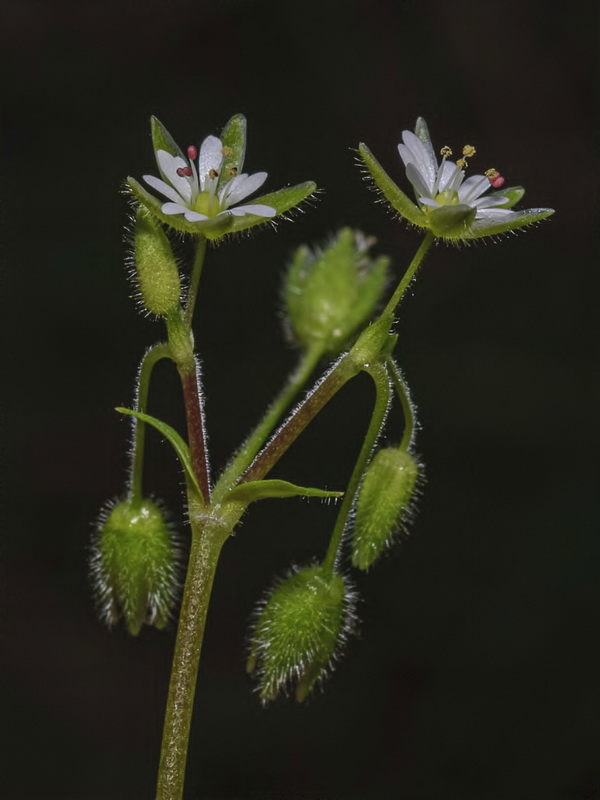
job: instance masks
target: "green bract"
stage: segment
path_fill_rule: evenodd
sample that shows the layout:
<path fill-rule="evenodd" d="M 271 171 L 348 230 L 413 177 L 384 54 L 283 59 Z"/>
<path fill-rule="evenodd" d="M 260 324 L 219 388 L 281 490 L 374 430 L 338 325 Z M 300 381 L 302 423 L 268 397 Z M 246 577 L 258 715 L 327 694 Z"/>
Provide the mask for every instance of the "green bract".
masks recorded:
<path fill-rule="evenodd" d="M 181 289 L 178 268 L 166 235 L 157 221 L 143 206 L 137 210 L 134 243 L 134 252 L 135 270 L 141 298 L 144 306 L 150 312 L 159 316 L 165 316 L 175 311 L 179 304 Z"/>
<path fill-rule="evenodd" d="M 359 492 L 356 508 L 355 522 L 352 537 L 352 564 L 361 569 L 367 569 L 376 561 L 389 543 L 394 532 L 399 526 L 413 495 L 418 477 L 418 465 L 412 456 L 406 451 L 394 448 L 385 448 L 376 453 L 367 470 Z"/>
<path fill-rule="evenodd" d="M 553 214 L 553 209 L 540 208 L 517 211 L 510 210 L 522 197 L 525 191 L 520 187 L 502 188 L 505 180 L 496 169 L 490 169 L 483 175 L 472 175 L 465 180 L 466 161 L 475 155 L 476 149 L 466 144 L 457 162 L 450 161 L 451 149 L 445 146 L 440 150 L 441 162 L 434 150 L 425 121 L 419 117 L 414 132 L 404 130 L 398 149 L 406 170 L 406 175 L 413 187 L 417 202 L 411 201 L 385 171 L 366 145 L 359 144 L 359 155 L 375 185 L 395 210 L 413 225 L 429 230 L 438 238 L 458 242 L 505 233 L 539 221 Z M 498 188 L 497 192 L 487 192 L 491 187 Z"/>
<path fill-rule="evenodd" d="M 284 297 L 291 332 L 301 347 L 307 350 L 315 348 L 323 354 L 336 354 L 342 349 L 351 335 L 369 319 L 381 297 L 384 288 L 389 260 L 385 255 L 372 260 L 368 251 L 374 240 L 367 238 L 360 233 L 347 228 L 340 231 L 327 247 L 318 253 L 305 246 L 299 248 L 295 254 L 285 282 Z"/>
<path fill-rule="evenodd" d="M 127 179 L 128 187 L 137 201 L 160 221 L 181 233 L 200 235 L 215 241 L 225 235 L 246 230 L 281 215 L 297 206 L 317 189 L 313 182 L 306 182 L 263 195 L 247 203 L 239 204 L 263 185 L 267 177 L 265 171 L 249 175 L 242 172 L 246 146 L 246 121 L 243 115 L 237 114 L 229 121 L 219 137 L 207 136 L 198 149 L 191 145 L 184 153 L 163 125 L 153 116 L 151 123 L 153 144 L 160 177 L 145 175 L 144 180 L 160 197 L 150 192 L 132 177 Z"/>
<path fill-rule="evenodd" d="M 175 602 L 177 585 L 176 576 L 176 554 L 172 532 L 159 505 L 148 499 L 137 501 L 127 499 L 117 503 L 103 513 L 99 522 L 92 548 L 91 570 L 100 614 L 107 624 L 114 625 L 122 615 L 129 633 L 137 635 L 144 623 L 161 629 L 165 627 Z"/>
<path fill-rule="evenodd" d="M 248 671 L 252 672 L 257 666 L 262 700 L 272 700 L 281 692 L 285 693 L 291 684 L 296 684 L 295 698 L 300 702 L 304 700 L 316 682 L 325 675 L 338 646 L 347 632 L 350 616 L 352 597 L 344 578 L 338 573 L 331 574 L 322 564 L 304 568 L 292 574 L 275 587 L 260 611 L 252 637 Z"/>

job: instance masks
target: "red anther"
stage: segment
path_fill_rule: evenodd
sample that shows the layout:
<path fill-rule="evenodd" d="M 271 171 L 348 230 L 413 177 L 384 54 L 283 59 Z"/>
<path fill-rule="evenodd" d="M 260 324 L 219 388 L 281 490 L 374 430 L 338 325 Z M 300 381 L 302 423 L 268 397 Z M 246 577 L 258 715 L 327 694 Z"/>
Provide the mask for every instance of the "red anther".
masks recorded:
<path fill-rule="evenodd" d="M 192 161 L 196 159 L 198 155 L 198 151 L 196 147 L 192 145 L 187 148 L 187 152 L 188 158 Z"/>
<path fill-rule="evenodd" d="M 177 174 L 181 177 L 191 177 L 193 174 L 191 167 L 187 166 L 189 167 L 181 167 L 176 170 Z"/>
<path fill-rule="evenodd" d="M 505 178 L 501 175 L 497 175 L 496 177 L 490 180 L 492 187 L 498 189 L 502 187 L 505 182 Z"/>

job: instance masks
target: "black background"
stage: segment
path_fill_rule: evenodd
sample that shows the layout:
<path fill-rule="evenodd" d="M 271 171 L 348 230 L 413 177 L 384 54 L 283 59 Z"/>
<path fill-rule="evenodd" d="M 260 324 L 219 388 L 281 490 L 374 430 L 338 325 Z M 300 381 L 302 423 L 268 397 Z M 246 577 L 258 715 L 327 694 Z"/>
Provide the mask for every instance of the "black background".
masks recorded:
<path fill-rule="evenodd" d="M 290 700 L 263 710 L 244 671 L 246 624 L 254 603 L 275 574 L 323 553 L 335 511 L 319 502 L 281 501 L 256 506 L 225 550 L 211 609 L 191 743 L 186 797 L 225 800 L 537 800 L 600 797 L 600 540 L 598 536 L 597 338 L 598 268 L 597 3 L 538 0 L 354 0 L 154 2 L 41 2 L 5 0 L 0 11 L 4 126 L 2 197 L 5 440 L 5 509 L 0 548 L 0 681 L 3 688 L 1 797 L 11 800 L 142 800 L 152 797 L 173 634 L 145 630 L 137 640 L 97 624 L 85 573 L 90 524 L 104 500 L 122 491 L 128 427 L 112 409 L 130 403 L 136 364 L 145 347 L 161 335 L 158 325 L 136 314 L 123 266 L 127 202 L 119 193 L 123 177 L 154 171 L 147 118 L 157 114 L 183 146 L 218 131 L 236 111 L 249 117 L 248 170 L 268 170 L 268 189 L 312 178 L 326 191 L 295 221 L 211 251 L 203 279 L 197 338 L 204 365 L 213 466 L 219 468 L 277 390 L 296 357 L 280 336 L 279 295 L 282 272 L 295 245 L 322 240 L 344 223 L 376 235 L 400 276 L 420 239 L 391 218 L 362 182 L 351 150 L 364 140 L 399 182 L 405 181 L 395 144 L 419 114 L 427 119 L 436 145 L 477 145 L 477 171 L 492 166 L 528 190 L 523 205 L 556 207 L 556 216 L 528 232 L 483 247 L 434 249 L 402 309 L 398 355 L 420 410 L 419 448 L 429 477 L 412 537 L 366 576 L 359 576 L 361 630 L 324 691 L 299 708 Z M 358 380 L 336 399 L 275 471 L 300 484 L 342 486 L 368 420 L 369 382 Z M 147 483 L 182 517 L 178 465 L 167 446 L 152 436 Z M 161 365 L 150 411 L 181 426 L 178 381 Z M 399 438 L 399 417 L 391 417 L 389 438 Z"/>

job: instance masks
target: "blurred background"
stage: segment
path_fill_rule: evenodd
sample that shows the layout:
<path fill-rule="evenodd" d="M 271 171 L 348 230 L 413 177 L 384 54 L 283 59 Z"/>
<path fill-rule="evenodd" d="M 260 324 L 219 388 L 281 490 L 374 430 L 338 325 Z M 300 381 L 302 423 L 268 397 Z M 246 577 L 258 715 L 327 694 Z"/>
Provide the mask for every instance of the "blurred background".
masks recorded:
<path fill-rule="evenodd" d="M 303 564 L 324 553 L 336 510 L 315 500 L 258 503 L 225 549 L 208 622 L 190 753 L 186 797 L 215 800 L 565 800 L 600 797 L 600 540 L 598 528 L 598 127 L 598 2 L 545 0 L 305 0 L 301 3 L 249 0 L 87 2 L 4 0 L 0 12 L 3 89 L 3 280 L 5 447 L 4 513 L 0 549 L 0 674 L 3 738 L 0 796 L 9 800 L 147 800 L 153 793 L 174 631 L 145 630 L 136 640 L 97 622 L 86 575 L 91 524 L 104 501 L 123 492 L 129 427 L 113 407 L 131 404 L 137 360 L 163 330 L 136 312 L 123 264 L 128 210 L 121 181 L 154 170 L 148 117 L 157 115 L 181 144 L 198 143 L 239 111 L 249 118 L 248 170 L 268 170 L 268 189 L 313 178 L 324 191 L 304 215 L 208 253 L 196 336 L 204 366 L 213 468 L 220 469 L 295 364 L 296 355 L 281 335 L 280 286 L 290 255 L 301 242 L 322 242 L 343 224 L 375 236 L 399 277 L 419 243 L 418 235 L 392 219 L 361 179 L 352 151 L 364 140 L 399 183 L 406 185 L 395 145 L 420 114 L 427 119 L 436 146 L 476 144 L 475 170 L 497 167 L 511 184 L 527 186 L 523 207 L 554 206 L 557 215 L 526 233 L 464 249 L 434 248 L 402 307 L 397 353 L 420 411 L 419 449 L 429 479 L 410 537 L 376 568 L 356 578 L 361 626 L 330 682 L 303 706 L 281 701 L 263 710 L 244 669 L 249 615 L 266 586 L 292 563 Z M 360 378 L 339 395 L 273 473 L 301 484 L 344 486 L 368 419 L 371 387 Z M 151 435 L 147 483 L 181 517 L 181 477 L 168 445 Z M 178 380 L 160 365 L 150 411 L 182 427 Z M 392 414 L 387 440 L 399 440 L 401 417 Z"/>

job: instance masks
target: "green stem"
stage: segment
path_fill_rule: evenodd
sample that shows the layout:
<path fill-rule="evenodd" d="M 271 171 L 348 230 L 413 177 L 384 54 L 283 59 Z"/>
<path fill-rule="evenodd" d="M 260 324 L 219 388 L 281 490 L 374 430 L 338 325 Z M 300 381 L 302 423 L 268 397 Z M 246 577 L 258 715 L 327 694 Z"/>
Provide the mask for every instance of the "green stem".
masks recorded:
<path fill-rule="evenodd" d="M 404 421 L 404 432 L 398 449 L 408 452 L 411 451 L 414 445 L 416 429 L 415 409 L 410 396 L 410 392 L 407 384 L 398 366 L 391 356 L 386 359 L 386 365 L 389 370 L 395 390 L 400 401 L 403 413 Z"/>
<path fill-rule="evenodd" d="M 204 259 L 206 251 L 207 240 L 205 236 L 200 236 L 198 240 L 188 293 L 184 316 L 184 323 L 189 329 L 192 323 L 198 292 Z"/>
<path fill-rule="evenodd" d="M 413 279 L 419 267 L 434 241 L 434 235 L 429 231 L 424 238 L 412 261 L 387 305 L 381 316 L 393 315 L 396 308 Z"/>
<path fill-rule="evenodd" d="M 130 500 L 140 502 L 143 497 L 143 467 L 145 443 L 145 423 L 133 417 L 133 444 L 131 454 L 131 461 L 128 494 Z M 153 369 L 157 362 L 164 358 L 170 357 L 170 350 L 168 344 L 160 343 L 149 348 L 144 354 L 138 371 L 135 407 L 136 411 L 147 412 L 150 379 Z"/>
<path fill-rule="evenodd" d="M 374 382 L 376 391 L 375 403 L 370 423 L 362 446 L 343 498 L 323 564 L 329 572 L 333 573 L 339 557 L 339 553 L 346 525 L 365 470 L 376 442 L 380 434 L 388 410 L 391 392 L 390 382 L 387 371 L 383 365 L 377 363 L 372 365 L 366 370 L 371 376 Z"/>
<path fill-rule="evenodd" d="M 191 550 L 178 626 L 164 725 L 157 785 L 156 800 L 181 800 L 183 796 L 187 753 L 198 670 L 207 614 L 214 578 L 222 546 L 238 519 L 225 520 L 207 516 L 199 496 L 189 492 L 189 511 L 192 530 Z"/>
<path fill-rule="evenodd" d="M 267 438 L 293 400 L 306 383 L 322 355 L 322 348 L 318 346 L 310 349 L 304 353 L 296 369 L 290 376 L 288 381 L 279 394 L 269 407 L 265 415 L 252 432 L 239 451 L 226 468 L 214 489 L 213 498 L 217 501 L 234 485 L 264 444 Z"/>

